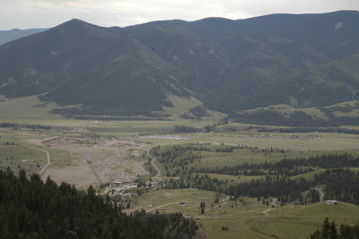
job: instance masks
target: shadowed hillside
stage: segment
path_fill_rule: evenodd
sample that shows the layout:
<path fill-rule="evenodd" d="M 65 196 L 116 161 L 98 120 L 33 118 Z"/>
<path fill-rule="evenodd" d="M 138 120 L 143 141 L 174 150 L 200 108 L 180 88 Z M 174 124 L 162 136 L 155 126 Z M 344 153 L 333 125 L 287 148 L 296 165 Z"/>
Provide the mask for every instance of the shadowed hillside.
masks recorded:
<path fill-rule="evenodd" d="M 167 98 L 172 95 L 182 97 L 194 97 L 203 102 L 206 108 L 232 114 L 239 110 L 248 109 L 284 103 L 296 107 L 322 107 L 359 98 L 358 91 L 359 87 L 358 72 L 355 66 L 357 56 L 359 52 L 359 32 L 357 28 L 359 21 L 359 13 L 355 11 L 341 11 L 325 14 L 307 14 L 299 15 L 277 14 L 237 21 L 220 18 L 209 18 L 192 22 L 178 20 L 153 22 L 124 28 L 115 27 L 105 28 L 97 26 L 75 19 L 41 33 L 22 38 L 0 46 L 0 93 L 8 97 L 21 97 L 40 94 L 43 101 L 54 101 L 60 105 L 78 105 L 70 109 L 54 111 L 61 114 L 167 117 L 161 106 L 174 106 Z"/>

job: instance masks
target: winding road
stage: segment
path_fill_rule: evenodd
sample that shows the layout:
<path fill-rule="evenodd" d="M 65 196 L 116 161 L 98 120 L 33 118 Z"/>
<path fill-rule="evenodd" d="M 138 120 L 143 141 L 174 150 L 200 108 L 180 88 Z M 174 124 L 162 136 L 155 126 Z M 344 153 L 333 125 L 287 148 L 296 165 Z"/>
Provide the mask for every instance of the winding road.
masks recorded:
<path fill-rule="evenodd" d="M 322 188 L 316 187 L 315 186 L 315 190 L 319 192 L 320 196 L 320 202 L 322 202 L 324 198 L 324 194 L 321 189 Z"/>
<path fill-rule="evenodd" d="M 147 150 L 147 156 L 151 158 L 151 163 L 155 168 L 157 170 L 157 174 L 153 177 L 152 178 L 152 179 L 157 178 L 161 175 L 161 171 L 155 163 L 155 161 L 156 159 L 149 154 L 149 150 Z"/>

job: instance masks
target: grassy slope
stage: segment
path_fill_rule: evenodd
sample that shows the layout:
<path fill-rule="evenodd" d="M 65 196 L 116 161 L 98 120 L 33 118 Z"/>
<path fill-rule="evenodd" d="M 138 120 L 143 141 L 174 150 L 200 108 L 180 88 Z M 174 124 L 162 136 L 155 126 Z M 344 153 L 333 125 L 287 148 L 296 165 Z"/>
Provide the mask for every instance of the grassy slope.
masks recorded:
<path fill-rule="evenodd" d="M 0 168 L 8 168 L 12 169 L 16 174 L 21 166 L 21 168 L 26 170 L 28 174 L 36 173 L 47 163 L 46 156 L 44 153 L 34 149 L 30 146 L 19 142 L 19 139 L 12 137 L 8 137 L 1 134 L 0 143 Z M 9 141 L 10 145 L 3 145 L 7 143 Z M 11 145 L 12 143 L 15 145 Z"/>
<path fill-rule="evenodd" d="M 359 215 L 359 208 L 351 204 L 340 202 L 335 206 L 329 206 L 324 202 L 306 206 L 288 205 L 290 206 L 275 206 L 275 208 L 257 202 L 257 199 L 247 198 L 241 198 L 236 201 L 223 201 L 219 204 L 212 203 L 216 197 L 216 193 L 195 189 L 183 189 L 179 190 L 164 190 L 150 191 L 132 200 L 131 208 L 143 208 L 148 211 L 171 212 L 179 211 L 186 215 L 199 219 L 197 222 L 201 227 L 201 231 L 207 235 L 207 238 L 217 238 L 222 237 L 230 239 L 239 238 L 245 239 L 258 238 L 272 238 L 273 234 L 281 238 L 306 238 L 320 226 L 327 215 L 331 221 L 334 220 L 339 227 L 341 223 L 346 223 L 352 225 L 356 223 Z M 199 204 L 203 201 L 206 205 L 205 213 L 201 215 Z M 180 207 L 178 202 L 185 202 L 186 206 Z M 223 226 L 229 227 L 229 231 L 222 231 Z M 219 195 L 219 199 L 224 199 L 226 195 Z M 264 215 L 265 210 L 270 215 Z"/>
<path fill-rule="evenodd" d="M 207 238 L 217 238 L 225 236 L 225 238 L 245 238 L 249 239 L 254 238 L 269 238 L 257 232 L 253 231 L 245 225 L 243 220 L 244 218 L 259 215 L 261 211 L 267 208 L 267 206 L 257 205 L 255 200 L 247 198 L 243 199 L 248 207 L 243 205 L 238 201 L 234 206 L 234 202 L 228 201 L 226 203 L 222 202 L 221 205 L 213 203 L 217 193 L 194 189 L 182 189 L 180 190 L 164 190 L 152 191 L 143 194 L 134 200 L 133 201 L 131 208 L 143 208 L 146 210 L 153 212 L 157 210 L 160 212 L 180 212 L 198 219 L 197 223 L 202 227 L 201 231 L 207 235 Z M 202 216 L 200 212 L 200 202 L 205 202 L 206 206 L 205 212 Z M 225 232 L 221 230 L 222 226 L 228 226 L 230 230 Z M 179 206 L 179 202 L 185 202 L 187 206 L 181 207 Z M 219 199 L 225 199 L 225 195 L 220 195 Z"/>
<path fill-rule="evenodd" d="M 171 120 L 178 120 L 183 121 L 185 120 L 179 116 L 185 113 L 188 112 L 189 109 L 198 106 L 203 106 L 203 103 L 197 99 L 193 97 L 187 98 L 181 98 L 177 96 L 173 95 L 169 95 L 168 98 L 172 103 L 174 107 L 163 107 L 165 111 L 165 113 L 171 114 L 172 115 Z M 219 122 L 228 115 L 218 112 L 214 111 L 210 111 L 210 117 L 203 118 L 202 120 L 204 121 Z M 193 121 L 191 122 L 195 122 L 197 121 Z"/>
<path fill-rule="evenodd" d="M 59 107 L 54 103 L 43 103 L 39 100 L 37 96 L 32 96 L 20 98 L 7 99 L 1 96 L 2 101 L 0 101 L 0 123 L 8 122 L 11 123 L 34 124 L 38 124 L 47 125 L 55 124 L 59 126 L 61 125 L 60 121 L 64 122 L 62 116 L 58 115 L 51 115 L 47 113 L 49 111 L 54 108 Z"/>
<path fill-rule="evenodd" d="M 19 171 L 19 164 L 21 168 L 26 170 L 28 174 L 38 173 L 41 169 L 47 162 L 47 158 L 44 152 L 39 151 L 39 149 L 44 150 L 50 153 L 53 168 L 54 167 L 61 167 L 76 164 L 76 160 L 72 157 L 67 154 L 66 151 L 43 147 L 39 148 L 29 141 L 43 140 L 44 135 L 49 136 L 57 136 L 54 134 L 48 134 L 45 132 L 31 132 L 30 129 L 28 135 L 23 130 L 23 134 L 17 134 L 18 131 L 10 130 L 2 130 L 0 127 L 0 167 L 5 168 L 9 167 L 11 169 L 16 173 Z M 3 145 L 7 142 L 15 144 L 13 145 Z M 43 135 L 40 133 L 45 133 Z"/>
<path fill-rule="evenodd" d="M 352 204 L 340 202 L 335 206 L 328 206 L 325 201 L 309 206 L 296 206 L 279 208 L 272 211 L 270 216 L 266 218 L 268 220 L 257 220 L 259 221 L 252 220 L 248 222 L 251 227 L 264 232 L 270 235 L 276 235 L 280 238 L 306 238 L 319 227 L 320 227 L 325 217 L 329 217 L 330 222 L 334 219 L 338 227 L 343 223 L 351 225 L 355 224 L 359 215 L 359 208 Z"/>

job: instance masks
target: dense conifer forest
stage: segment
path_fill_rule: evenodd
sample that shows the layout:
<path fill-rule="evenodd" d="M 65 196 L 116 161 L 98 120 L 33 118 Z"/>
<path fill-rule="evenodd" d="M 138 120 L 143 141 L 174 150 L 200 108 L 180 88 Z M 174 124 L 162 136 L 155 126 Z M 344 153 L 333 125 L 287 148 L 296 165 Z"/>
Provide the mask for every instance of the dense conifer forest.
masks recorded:
<path fill-rule="evenodd" d="M 243 113 L 239 115 L 234 115 L 234 121 L 243 123 L 263 125 L 283 126 L 305 128 L 320 128 L 320 132 L 323 127 L 335 127 L 349 125 L 359 125 L 358 117 L 354 116 L 335 116 L 334 111 L 335 110 L 342 113 L 349 113 L 353 111 L 344 112 L 344 110 L 348 108 L 334 107 L 328 108 L 320 108 L 327 118 L 327 120 L 308 114 L 302 111 L 295 111 L 291 114 L 283 113 L 273 110 L 265 110 L 261 109 L 250 113 Z"/>
<path fill-rule="evenodd" d="M 82 238 L 86 239 L 97 238 L 137 238 L 151 238 L 155 239 L 162 238 L 190 238 L 196 228 L 195 222 L 191 219 L 186 218 L 180 213 L 167 214 L 153 213 L 147 213 L 143 210 L 128 214 L 123 213 L 118 205 L 111 202 L 109 197 L 98 196 L 92 186 L 88 187 L 87 192 L 79 190 L 69 184 L 64 182 L 58 185 L 48 177 L 44 183 L 38 174 L 33 174 L 27 179 L 25 170 L 20 170 L 18 177 L 9 169 L 0 170 L 0 238 Z"/>

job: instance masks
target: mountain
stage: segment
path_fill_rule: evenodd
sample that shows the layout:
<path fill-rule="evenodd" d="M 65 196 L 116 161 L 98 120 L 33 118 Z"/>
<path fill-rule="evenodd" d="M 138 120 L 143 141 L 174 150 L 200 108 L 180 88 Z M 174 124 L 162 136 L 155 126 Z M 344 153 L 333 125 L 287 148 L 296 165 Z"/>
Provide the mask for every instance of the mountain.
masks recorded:
<path fill-rule="evenodd" d="M 0 31 L 0 45 L 4 44 L 11 41 L 24 37 L 29 35 L 45 31 L 46 29 L 29 29 L 21 30 L 17 29 L 13 29 L 11 30 L 4 30 Z"/>
<path fill-rule="evenodd" d="M 204 103 L 207 108 L 234 115 L 239 110 L 248 109 L 284 103 L 297 107 L 326 106 L 345 101 L 359 99 L 359 73 L 356 66 L 359 54 L 359 13 L 355 11 L 340 11 L 326 14 L 277 14 L 241 20 L 232 20 L 220 18 L 209 18 L 191 22 L 178 20 L 153 22 L 122 28 L 116 27 L 104 28 L 75 19 L 43 32 L 25 37 L 0 46 L 0 93 L 9 97 L 21 97 L 41 94 L 40 99 L 44 101 L 54 101 L 61 105 L 75 105 L 78 107 L 56 111 L 61 113 L 89 115 L 146 116 L 164 116 L 162 106 L 173 106 L 167 96 L 195 97 Z"/>

